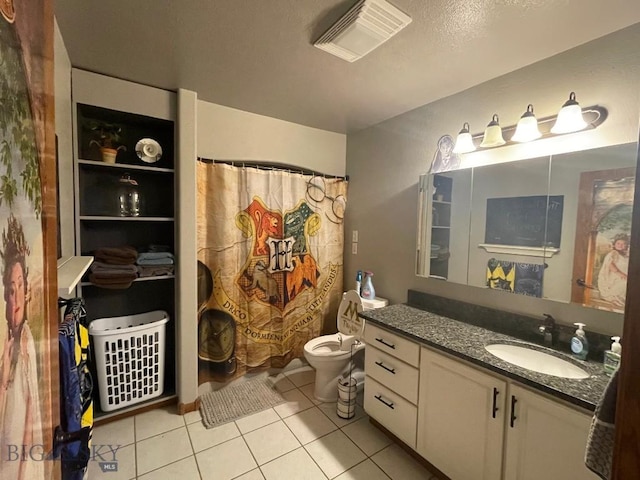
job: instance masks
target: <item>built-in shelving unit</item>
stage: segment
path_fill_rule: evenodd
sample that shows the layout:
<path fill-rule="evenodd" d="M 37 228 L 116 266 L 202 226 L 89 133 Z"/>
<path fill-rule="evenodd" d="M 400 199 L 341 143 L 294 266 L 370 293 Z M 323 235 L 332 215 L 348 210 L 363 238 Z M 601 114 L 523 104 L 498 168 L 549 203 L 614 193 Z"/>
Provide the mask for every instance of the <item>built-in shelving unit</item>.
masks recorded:
<path fill-rule="evenodd" d="M 164 168 L 149 166 L 138 165 L 124 164 L 117 164 L 119 163 L 112 164 L 106 163 L 102 161 L 88 160 L 78 160 L 78 164 L 83 165 L 91 166 L 108 169 L 131 170 L 137 170 L 150 172 L 163 173 L 173 173 L 175 169 L 169 168 Z"/>
<path fill-rule="evenodd" d="M 75 191 L 76 255 L 90 256 L 99 248 L 129 246 L 143 251 L 151 245 L 164 245 L 177 257 L 175 237 L 177 230 L 175 138 L 175 94 L 73 69 L 72 79 L 75 143 L 74 170 Z M 177 278 L 175 274 L 136 278 L 127 288 L 108 288 L 92 283 L 87 272 L 79 283 L 81 294 L 85 301 L 89 321 L 101 318 L 133 315 L 155 310 L 165 310 L 171 319 L 166 326 L 165 359 L 165 382 L 162 396 L 119 410 L 104 412 L 100 409 L 98 382 L 94 382 L 95 418 L 114 418 L 176 397 L 176 355 L 175 342 L 177 325 L 176 310 Z M 120 129 L 117 144 L 126 147 L 118 152 L 115 163 L 103 162 L 100 150 L 93 141 L 96 137 L 95 124 L 115 125 Z M 121 180 L 125 175 L 136 181 L 135 190 L 139 199 L 139 211 L 136 216 L 128 216 L 120 207 L 123 184 Z M 136 144 L 142 139 L 154 139 L 162 148 L 161 158 L 154 163 L 148 163 L 139 158 L 136 152 Z"/>
<path fill-rule="evenodd" d="M 430 265 L 429 276 L 437 278 L 447 279 L 450 253 L 449 249 L 450 243 L 451 217 L 451 205 L 453 180 L 449 177 L 437 174 L 432 176 L 431 195 L 431 217 L 430 246 Z"/>
<path fill-rule="evenodd" d="M 131 217 L 109 216 L 80 216 L 80 220 L 87 221 L 125 221 L 129 222 L 133 221 L 142 222 L 153 222 L 174 221 L 174 217 Z"/>

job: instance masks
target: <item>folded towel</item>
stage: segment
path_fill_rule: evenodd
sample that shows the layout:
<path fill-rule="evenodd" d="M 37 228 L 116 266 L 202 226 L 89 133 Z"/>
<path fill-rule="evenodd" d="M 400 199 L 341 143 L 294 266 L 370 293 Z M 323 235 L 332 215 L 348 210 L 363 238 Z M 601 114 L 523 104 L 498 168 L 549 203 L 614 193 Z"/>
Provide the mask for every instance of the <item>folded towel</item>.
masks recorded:
<path fill-rule="evenodd" d="M 147 251 L 150 252 L 169 252 L 171 251 L 171 247 L 169 245 L 151 244 L 148 247 Z"/>
<path fill-rule="evenodd" d="M 136 278 L 139 271 L 132 272 L 110 271 L 106 270 L 102 270 L 90 273 L 95 277 L 93 278 L 104 279 L 123 279 L 128 280 L 131 278 Z"/>
<path fill-rule="evenodd" d="M 136 263 L 139 265 L 173 265 L 174 263 L 174 259 L 172 258 L 167 258 L 149 259 L 141 258 L 143 259 L 138 259 Z"/>
<path fill-rule="evenodd" d="M 603 479 L 608 480 L 612 472 L 612 462 L 615 433 L 615 418 L 618 382 L 618 370 L 616 370 L 612 376 L 596 408 L 592 421 L 587 443 L 585 458 L 585 463 L 587 467 Z"/>
<path fill-rule="evenodd" d="M 125 289 L 131 286 L 132 282 L 138 277 L 134 274 L 122 274 L 115 276 L 108 274 L 106 275 L 102 273 L 91 273 L 89 276 L 89 281 L 93 284 L 102 288 L 119 289 Z"/>
<path fill-rule="evenodd" d="M 172 253 L 168 252 L 143 252 L 138 254 L 138 261 L 141 260 L 163 259 L 170 258 L 168 259 L 172 259 L 174 258 Z"/>
<path fill-rule="evenodd" d="M 134 247 L 123 246 L 121 247 L 106 247 L 98 249 L 94 252 L 94 256 L 97 261 L 109 264 L 124 265 L 132 264 L 136 261 L 138 254 Z"/>
<path fill-rule="evenodd" d="M 171 265 L 154 265 L 150 266 L 138 266 L 139 277 L 146 277 L 166 275 L 172 275 L 174 272 L 174 267 Z"/>
<path fill-rule="evenodd" d="M 90 273 L 90 278 L 99 279 L 97 280 L 115 281 L 120 280 L 127 281 L 136 279 L 138 277 L 137 272 L 133 273 L 113 272 L 102 271 L 100 272 Z"/>
<path fill-rule="evenodd" d="M 106 273 L 133 274 L 137 273 L 137 268 L 134 264 L 124 265 L 118 265 L 110 264 L 102 262 L 93 262 L 90 268 L 92 273 L 100 273 L 104 272 Z"/>

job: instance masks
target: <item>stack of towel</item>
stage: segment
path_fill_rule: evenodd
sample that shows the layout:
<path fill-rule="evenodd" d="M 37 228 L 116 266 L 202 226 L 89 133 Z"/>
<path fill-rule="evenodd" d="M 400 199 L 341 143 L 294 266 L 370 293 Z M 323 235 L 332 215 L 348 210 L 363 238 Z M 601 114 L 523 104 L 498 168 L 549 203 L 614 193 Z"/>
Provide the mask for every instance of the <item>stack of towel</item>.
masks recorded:
<path fill-rule="evenodd" d="M 146 277 L 164 275 L 170 275 L 174 273 L 174 258 L 173 254 L 169 252 L 169 247 L 158 245 L 150 245 L 148 251 L 140 253 L 137 258 L 138 272 L 141 277 Z"/>
<path fill-rule="evenodd" d="M 138 276 L 138 270 L 135 264 L 138 254 L 135 248 L 127 246 L 121 247 L 107 247 L 98 249 L 94 253 L 95 260 L 90 268 L 89 280 L 94 284 L 103 288 L 118 289 L 127 289 Z"/>

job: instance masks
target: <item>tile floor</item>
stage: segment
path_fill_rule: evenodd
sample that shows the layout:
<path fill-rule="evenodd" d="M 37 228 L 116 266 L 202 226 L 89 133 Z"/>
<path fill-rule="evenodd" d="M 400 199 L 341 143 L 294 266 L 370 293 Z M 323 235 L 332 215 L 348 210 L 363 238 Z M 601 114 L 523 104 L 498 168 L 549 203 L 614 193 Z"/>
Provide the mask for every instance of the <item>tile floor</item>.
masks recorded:
<path fill-rule="evenodd" d="M 286 403 L 211 429 L 203 427 L 199 411 L 182 416 L 176 415 L 174 407 L 159 409 L 95 428 L 92 445 L 122 445 L 115 454 L 118 472 L 102 472 L 100 461 L 114 458 L 108 447 L 102 447 L 89 466 L 89 479 L 124 480 L 197 480 L 297 480 L 335 479 L 342 480 L 438 480 L 370 423 L 368 417 L 358 404 L 354 419 L 345 420 L 336 416 L 336 403 L 322 403 L 313 399 L 314 370 L 307 366 L 282 373 L 275 377 L 277 387 L 286 399 Z"/>

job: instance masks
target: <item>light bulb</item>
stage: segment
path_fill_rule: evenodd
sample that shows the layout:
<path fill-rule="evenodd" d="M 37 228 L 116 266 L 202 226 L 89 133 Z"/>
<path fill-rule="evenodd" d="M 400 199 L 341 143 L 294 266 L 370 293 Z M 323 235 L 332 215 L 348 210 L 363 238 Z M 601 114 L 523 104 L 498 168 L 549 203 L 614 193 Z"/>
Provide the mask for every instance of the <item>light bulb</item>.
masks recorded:
<path fill-rule="evenodd" d="M 453 152 L 457 154 L 468 153 L 476 150 L 476 147 L 473 142 L 473 139 L 469 131 L 469 125 L 466 121 L 463 125 L 463 129 L 458 134 Z"/>
<path fill-rule="evenodd" d="M 515 142 L 528 142 L 540 138 L 542 135 L 538 127 L 538 123 L 533 111 L 533 105 L 529 104 L 525 113 L 521 117 L 516 127 L 516 130 L 511 140 Z"/>
<path fill-rule="evenodd" d="M 571 92 L 569 99 L 563 106 L 558 114 L 555 124 L 551 129 L 551 133 L 558 134 L 570 133 L 582 130 L 588 126 L 588 123 L 584 121 L 581 108 L 575 98 L 576 98 L 575 92 Z"/>
<path fill-rule="evenodd" d="M 502 145 L 506 143 L 502 135 L 502 130 L 499 124 L 499 118 L 497 114 L 493 114 L 492 121 L 488 124 L 483 137 L 483 140 L 480 146 L 484 148 L 489 147 L 494 147 Z"/>

